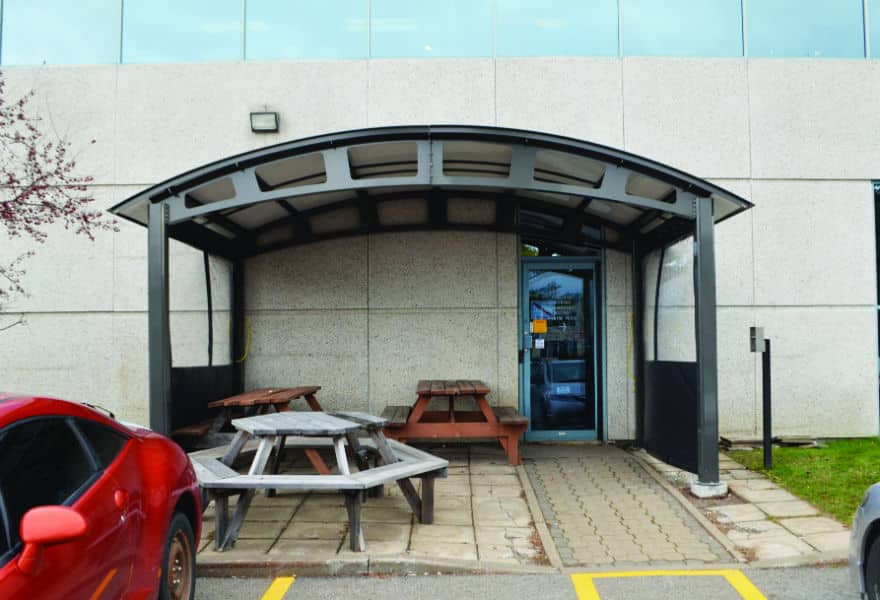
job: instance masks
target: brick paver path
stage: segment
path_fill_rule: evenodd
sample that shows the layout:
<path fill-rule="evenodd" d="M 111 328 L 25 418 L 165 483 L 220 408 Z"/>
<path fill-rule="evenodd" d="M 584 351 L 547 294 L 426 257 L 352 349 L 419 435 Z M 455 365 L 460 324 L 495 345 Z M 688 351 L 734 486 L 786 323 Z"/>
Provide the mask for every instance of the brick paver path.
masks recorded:
<path fill-rule="evenodd" d="M 525 465 L 549 529 L 565 566 L 637 563 L 643 565 L 678 563 L 694 564 L 730 560 L 730 556 L 670 494 L 649 475 L 637 460 L 622 450 L 611 447 L 581 446 L 527 446 L 524 450 Z"/>

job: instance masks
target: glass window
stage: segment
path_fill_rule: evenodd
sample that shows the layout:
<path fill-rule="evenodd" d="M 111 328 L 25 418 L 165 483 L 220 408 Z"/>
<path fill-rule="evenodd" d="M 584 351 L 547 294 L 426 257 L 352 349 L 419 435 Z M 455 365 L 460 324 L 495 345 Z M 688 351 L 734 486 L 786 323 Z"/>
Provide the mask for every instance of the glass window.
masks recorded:
<path fill-rule="evenodd" d="M 68 0 L 5 0 L 3 4 L 2 43 L 2 63 L 8 65 L 95 63 L 116 63 L 119 59 L 120 20 L 121 0 L 79 0 L 75 3 Z"/>
<path fill-rule="evenodd" d="M 222 61 L 227 60 L 241 60 L 243 55 L 242 42 L 242 0 L 124 0 L 123 19 L 122 62 Z"/>
<path fill-rule="evenodd" d="M 19 523 L 24 514 L 34 506 L 70 504 L 84 485 L 95 472 L 83 446 L 66 420 L 57 418 L 31 420 L 11 427 L 0 434 L 0 489 L 9 520 L 9 532 L 13 547 L 19 542 Z"/>
<path fill-rule="evenodd" d="M 311 0 L 247 0 L 246 59 L 261 60 L 296 58 L 366 58 L 368 50 L 368 25 L 369 7 L 368 0 L 340 0 L 330 3 L 315 2 Z"/>
<path fill-rule="evenodd" d="M 493 43 L 492 0 L 451 0 L 423 2 L 414 2 L 410 0 L 371 0 L 371 31 L 370 38 L 371 56 L 380 58 L 407 57 L 468 57 L 493 56 Z"/>
<path fill-rule="evenodd" d="M 496 11 L 496 53 L 500 56 L 563 56 L 570 55 L 593 56 L 616 56 L 618 52 L 618 13 L 617 0 L 597 0 L 588 3 L 581 0 L 497 0 Z"/>
<path fill-rule="evenodd" d="M 880 58 L 880 0 L 868 0 L 867 4 L 868 24 L 867 31 L 870 42 L 871 57 L 876 58 Z"/>
<path fill-rule="evenodd" d="M 749 56 L 772 57 L 864 57 L 863 11 L 862 0 L 761 0 L 748 3 L 746 7 L 747 17 L 748 52 Z"/>
<path fill-rule="evenodd" d="M 657 56 L 691 56 L 730 57 L 743 56 L 741 0 L 621 0 L 621 15 L 622 47 L 624 55 Z"/>
<path fill-rule="evenodd" d="M 95 452 L 98 458 L 101 469 L 105 468 L 112 462 L 122 449 L 129 438 L 109 428 L 94 422 L 85 420 L 78 420 L 77 425 L 80 429 Z"/>

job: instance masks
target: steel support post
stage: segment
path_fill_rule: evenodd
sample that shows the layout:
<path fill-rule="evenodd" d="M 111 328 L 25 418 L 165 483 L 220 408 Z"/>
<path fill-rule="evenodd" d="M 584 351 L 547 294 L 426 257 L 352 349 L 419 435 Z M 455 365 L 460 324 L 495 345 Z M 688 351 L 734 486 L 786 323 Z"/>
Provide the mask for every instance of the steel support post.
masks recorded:
<path fill-rule="evenodd" d="M 171 348 L 169 310 L 168 227 L 168 206 L 163 202 L 149 205 L 148 242 L 148 290 L 149 404 L 150 428 L 157 432 L 168 435 L 171 429 L 170 407 L 171 397 Z"/>
<path fill-rule="evenodd" d="M 718 444 L 717 351 L 716 295 L 713 201 L 710 197 L 696 199 L 696 213 L 694 247 L 694 275 L 697 365 L 698 373 L 698 437 L 697 444 L 698 480 L 691 488 L 695 495 L 702 497 L 720 496 L 727 494 L 727 485 L 720 481 Z"/>

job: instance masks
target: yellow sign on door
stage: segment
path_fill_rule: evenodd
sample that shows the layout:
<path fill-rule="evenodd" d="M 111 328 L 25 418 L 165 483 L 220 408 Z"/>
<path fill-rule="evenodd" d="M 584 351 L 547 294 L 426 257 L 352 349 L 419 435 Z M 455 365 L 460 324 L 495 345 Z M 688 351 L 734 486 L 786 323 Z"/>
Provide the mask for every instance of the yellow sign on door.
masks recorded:
<path fill-rule="evenodd" d="M 547 333 L 547 319 L 537 319 L 531 321 L 532 329 L 532 333 L 538 334 L 538 333 L 542 334 Z"/>

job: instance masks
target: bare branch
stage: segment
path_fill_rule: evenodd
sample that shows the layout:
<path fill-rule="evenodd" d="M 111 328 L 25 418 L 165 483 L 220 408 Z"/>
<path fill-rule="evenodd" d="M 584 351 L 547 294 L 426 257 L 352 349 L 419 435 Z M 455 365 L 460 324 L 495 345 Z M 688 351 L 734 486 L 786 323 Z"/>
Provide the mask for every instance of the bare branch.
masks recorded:
<path fill-rule="evenodd" d="M 18 325 L 24 325 L 25 323 L 24 315 L 19 315 L 18 320 L 10 324 L 0 327 L 0 332 L 7 330 Z"/>

